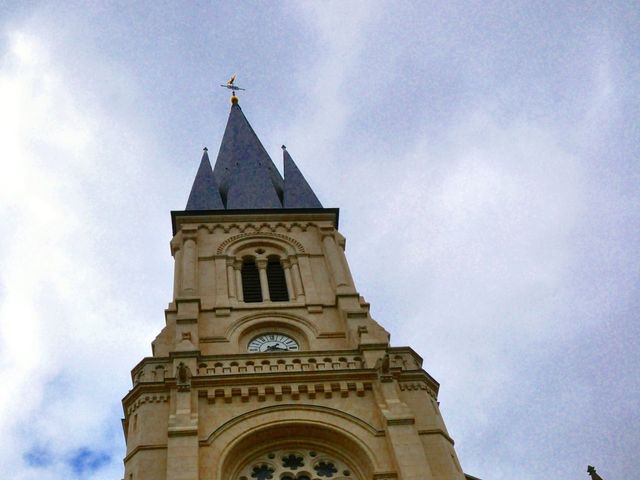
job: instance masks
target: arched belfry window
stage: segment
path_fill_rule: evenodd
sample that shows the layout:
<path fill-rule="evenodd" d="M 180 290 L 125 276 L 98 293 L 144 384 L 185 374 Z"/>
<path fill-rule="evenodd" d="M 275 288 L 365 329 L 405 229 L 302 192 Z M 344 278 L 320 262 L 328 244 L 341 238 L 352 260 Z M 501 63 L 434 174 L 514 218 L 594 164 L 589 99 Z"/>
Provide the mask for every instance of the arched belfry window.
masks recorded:
<path fill-rule="evenodd" d="M 267 269 L 267 274 L 269 294 L 271 301 L 288 301 L 289 299 L 285 274 L 283 267 L 279 258 L 274 256 L 268 258 Z"/>
<path fill-rule="evenodd" d="M 259 272 L 254 258 L 248 257 L 243 260 L 241 271 L 242 285 L 244 302 L 263 302 L 259 273 Z"/>

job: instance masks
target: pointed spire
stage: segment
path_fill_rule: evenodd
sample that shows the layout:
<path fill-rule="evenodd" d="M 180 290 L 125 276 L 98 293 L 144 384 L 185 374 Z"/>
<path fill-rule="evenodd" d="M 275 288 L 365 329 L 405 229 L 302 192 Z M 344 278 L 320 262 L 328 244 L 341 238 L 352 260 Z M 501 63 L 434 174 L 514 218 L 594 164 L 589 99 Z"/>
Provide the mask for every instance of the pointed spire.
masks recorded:
<path fill-rule="evenodd" d="M 220 193 L 227 209 L 251 208 L 255 209 L 270 208 L 281 208 L 284 182 L 280 174 L 241 110 L 237 102 L 232 105 L 214 169 L 214 175 L 218 185 Z"/>
<path fill-rule="evenodd" d="M 205 146 L 201 161 L 187 203 L 186 210 L 215 210 L 224 209 L 223 205 L 214 176 L 208 155 L 208 150 Z"/>
<path fill-rule="evenodd" d="M 226 127 L 218 154 L 215 166 L 212 171 L 206 147 L 189 198 L 186 210 L 240 210 L 298 208 L 323 208 L 312 189 L 283 145 L 283 154 L 285 178 L 284 180 L 247 120 L 234 96 Z"/>
<path fill-rule="evenodd" d="M 322 206 L 312 189 L 284 146 L 283 144 L 284 180 L 284 199 L 283 206 L 286 208 L 322 208 Z"/>

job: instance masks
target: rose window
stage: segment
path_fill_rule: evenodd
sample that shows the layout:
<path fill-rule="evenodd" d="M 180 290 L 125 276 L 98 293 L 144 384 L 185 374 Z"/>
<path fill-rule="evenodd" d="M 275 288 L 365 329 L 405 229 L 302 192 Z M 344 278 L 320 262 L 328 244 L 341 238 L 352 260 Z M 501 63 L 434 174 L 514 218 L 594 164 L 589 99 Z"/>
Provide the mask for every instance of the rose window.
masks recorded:
<path fill-rule="evenodd" d="M 250 462 L 242 468 L 236 480 L 358 480 L 350 467 L 340 460 L 331 455 L 309 449 L 281 449 L 268 452 Z"/>
<path fill-rule="evenodd" d="M 320 461 L 314 468 L 317 473 L 320 477 L 333 477 L 337 470 L 333 462 Z"/>
<path fill-rule="evenodd" d="M 282 458 L 282 467 L 290 468 L 294 470 L 304 466 L 304 462 L 303 457 L 294 454 L 290 454 Z"/>
<path fill-rule="evenodd" d="M 267 465 L 263 464 L 261 465 L 255 465 L 252 470 L 251 477 L 257 480 L 268 480 L 273 479 L 273 474 L 274 470 Z"/>

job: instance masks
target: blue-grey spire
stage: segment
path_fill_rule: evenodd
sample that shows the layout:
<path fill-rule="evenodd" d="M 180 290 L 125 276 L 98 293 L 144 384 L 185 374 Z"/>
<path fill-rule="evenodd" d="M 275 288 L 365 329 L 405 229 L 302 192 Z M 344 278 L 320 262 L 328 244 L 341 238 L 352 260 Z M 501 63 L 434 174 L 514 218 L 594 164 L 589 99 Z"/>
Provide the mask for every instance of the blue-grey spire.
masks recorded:
<path fill-rule="evenodd" d="M 283 207 L 280 199 L 268 174 L 267 169 L 253 158 L 249 156 L 240 160 L 236 163 L 228 181 L 228 187 L 226 193 L 226 210 L 245 209 L 279 209 Z"/>
<path fill-rule="evenodd" d="M 186 210 L 211 210 L 224 209 L 220 194 L 214 176 L 207 152 L 207 148 L 205 147 L 201 161 L 187 203 Z"/>
<path fill-rule="evenodd" d="M 206 147 L 188 201 L 186 210 L 240 210 L 294 208 L 322 208 L 321 204 L 306 180 L 285 148 L 283 153 L 285 180 L 280 174 L 241 110 L 235 94 L 232 98 L 232 105 L 215 166 L 212 171 Z"/>
<path fill-rule="evenodd" d="M 232 106 L 214 169 L 214 175 L 224 204 L 227 209 L 261 209 L 282 208 L 282 198 L 284 187 L 284 182 L 277 169 L 244 115 L 236 100 Z"/>
<path fill-rule="evenodd" d="M 283 204 L 284 208 L 322 208 L 321 203 L 287 151 L 283 144 L 284 180 L 284 198 Z"/>

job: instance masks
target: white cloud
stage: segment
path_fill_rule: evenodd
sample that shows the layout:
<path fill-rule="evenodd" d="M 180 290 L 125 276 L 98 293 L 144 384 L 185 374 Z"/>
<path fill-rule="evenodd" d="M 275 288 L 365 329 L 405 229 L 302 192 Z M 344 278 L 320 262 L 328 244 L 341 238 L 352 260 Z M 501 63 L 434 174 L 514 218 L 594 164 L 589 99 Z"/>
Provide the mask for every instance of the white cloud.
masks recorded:
<path fill-rule="evenodd" d="M 363 50 L 367 43 L 367 35 L 375 25 L 382 12 L 381 6 L 368 2 L 331 2 L 317 3 L 295 3 L 295 8 L 299 13 L 300 19 L 313 36 L 313 45 L 309 46 L 310 55 L 308 64 L 297 68 L 293 86 L 302 117 L 297 121 L 286 123 L 286 132 L 274 132 L 274 138 L 288 138 L 297 140 L 293 153 L 296 158 L 321 160 L 325 167 L 334 166 L 335 156 L 335 148 L 347 129 L 346 126 L 352 114 L 349 98 L 353 91 L 353 87 L 350 81 L 356 74 Z M 313 125 L 313 135 L 309 135 L 308 125 Z"/>
<path fill-rule="evenodd" d="M 260 133 L 291 144 L 293 154 L 326 206 L 340 205 L 349 258 L 360 290 L 372 303 L 373 315 L 393 333 L 393 344 L 411 344 L 425 356 L 425 368 L 442 382 L 442 407 L 464 467 L 484 478 L 538 477 L 544 467 L 573 474 L 584 467 L 576 450 L 593 453 L 586 435 L 623 438 L 620 448 L 632 453 L 634 436 L 621 424 L 634 410 L 624 388 L 634 389 L 633 303 L 637 297 L 637 236 L 635 142 L 626 152 L 609 139 L 637 95 L 624 89 L 619 48 L 583 32 L 602 32 L 600 21 L 580 16 L 564 20 L 536 15 L 535 8 L 490 6 L 472 11 L 452 3 L 445 10 L 413 5 L 352 3 L 294 4 L 279 35 L 282 45 L 302 41 L 300 63 L 290 64 L 288 50 L 268 52 L 282 61 L 279 88 L 290 90 L 295 119 L 273 113 L 273 125 L 254 125 Z M 275 19 L 242 17 L 244 28 L 212 12 L 209 38 L 190 28 L 212 11 L 204 9 L 165 23 L 161 12 L 139 24 L 139 9 L 69 9 L 48 25 L 14 29 L 0 67 L 1 218 L 0 283 L 0 370 L 7 385 L 0 394 L 0 429 L 7 433 L 0 452 L 0 463 L 18 479 L 73 477 L 68 460 L 83 447 L 111 449 L 112 463 L 92 478 L 120 478 L 122 449 L 118 402 L 128 387 L 128 371 L 148 350 L 148 343 L 159 330 L 171 280 L 167 210 L 176 206 L 167 187 L 178 174 L 187 185 L 197 158 L 175 167 L 145 139 L 145 132 L 167 147 L 196 141 L 171 131 L 176 117 L 205 124 L 210 114 L 184 115 L 185 97 L 145 92 L 158 104 L 146 105 L 128 72 L 149 76 L 154 87 L 165 83 L 167 72 L 182 72 L 181 82 L 190 82 L 188 61 L 216 58 L 221 42 L 241 51 L 249 31 L 254 39 L 276 26 Z M 24 454 L 43 446 L 51 449 L 53 463 L 44 469 L 24 466 Z M 624 455 L 601 441 L 601 458 Z M 181 48 L 158 49 L 152 38 Z M 541 446 L 526 436 L 529 431 L 546 441 Z M 270 93 L 253 87 L 254 99 Z M 618 459 L 619 471 L 633 471 Z M 218 137 L 223 125 L 211 126 Z M 257 72 L 263 59 L 254 57 Z"/>
<path fill-rule="evenodd" d="M 130 202 L 141 218 L 146 194 L 153 198 L 152 183 L 129 192 L 128 183 L 119 181 L 129 162 L 137 162 L 143 171 L 147 169 L 140 139 L 96 149 L 106 136 L 116 136 L 132 126 L 107 120 L 75 94 L 65 73 L 38 36 L 25 30 L 11 33 L 6 38 L 9 47 L 0 65 L 0 143 L 3 147 L 0 182 L 1 230 L 3 241 L 0 278 L 0 372 L 6 383 L 0 394 L 0 430 L 6 433 L 0 453 L 0 464 L 16 478 L 58 478 L 71 475 L 70 459 L 82 448 L 96 449 L 103 455 L 114 454 L 109 471 L 112 477 L 121 475 L 121 432 L 114 438 L 113 425 L 118 425 L 118 413 L 114 408 L 127 388 L 127 372 L 142 353 L 131 345 L 148 345 L 158 325 L 155 321 L 153 331 L 137 313 L 145 310 L 139 303 L 135 308 L 121 292 L 128 289 L 118 267 L 106 269 L 107 258 L 121 254 L 145 262 L 144 245 L 127 244 L 126 221 L 120 230 L 102 222 L 111 214 L 110 195 L 97 196 L 101 189 L 115 189 L 124 203 Z M 28 466 L 27 456 L 40 449 L 46 466 Z M 133 261 L 127 278 L 131 283 L 142 280 Z M 121 341 L 125 332 L 141 339 L 128 345 Z M 103 254 L 110 244 L 115 249 Z M 123 222 L 129 213 L 122 211 Z M 122 245 L 125 251 L 114 250 Z"/>

